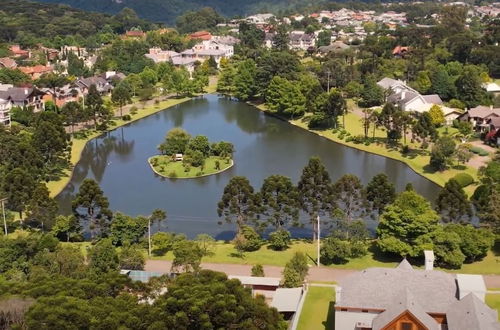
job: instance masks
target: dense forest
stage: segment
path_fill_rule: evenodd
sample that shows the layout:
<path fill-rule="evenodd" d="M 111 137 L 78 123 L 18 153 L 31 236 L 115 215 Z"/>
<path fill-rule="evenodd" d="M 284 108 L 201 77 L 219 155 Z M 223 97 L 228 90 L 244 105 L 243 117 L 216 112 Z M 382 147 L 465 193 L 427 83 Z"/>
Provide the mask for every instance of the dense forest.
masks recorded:
<path fill-rule="evenodd" d="M 225 16 L 229 17 L 254 13 L 262 11 L 271 11 L 275 12 L 284 9 L 290 9 L 288 10 L 303 8 L 307 6 L 327 2 L 323 0 L 247 0 L 243 1 L 223 0 L 125 0 L 121 1 L 109 0 L 39 0 L 52 3 L 63 3 L 80 9 L 110 13 L 114 14 L 126 7 L 130 8 L 136 11 L 140 17 L 154 21 L 170 23 L 175 22 L 175 18 L 187 11 L 192 10 L 197 10 L 203 7 L 212 7 Z"/>
<path fill-rule="evenodd" d="M 95 36 L 98 32 L 117 33 L 122 33 L 131 28 L 140 28 L 144 30 L 149 30 L 157 27 L 149 22 L 138 18 L 133 11 L 126 9 L 113 16 L 107 14 L 88 12 L 72 8 L 66 5 L 58 5 L 37 3 L 20 0 L 0 0 L 0 41 L 9 42 L 16 42 L 29 47 L 34 39 L 45 39 L 50 42 L 69 36 L 79 36 L 81 39 Z"/>

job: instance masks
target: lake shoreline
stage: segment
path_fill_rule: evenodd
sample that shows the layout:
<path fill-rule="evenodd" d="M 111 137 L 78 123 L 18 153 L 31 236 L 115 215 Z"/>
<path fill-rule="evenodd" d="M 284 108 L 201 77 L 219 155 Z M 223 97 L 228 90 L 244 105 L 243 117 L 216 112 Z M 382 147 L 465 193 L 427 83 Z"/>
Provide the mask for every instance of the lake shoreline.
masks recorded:
<path fill-rule="evenodd" d="M 157 113 L 166 110 L 183 103 L 191 100 L 212 93 L 208 92 L 203 94 L 191 97 L 179 98 L 170 98 L 159 103 L 139 110 L 137 114 L 131 116 L 131 120 L 125 121 L 120 118 L 115 121 L 115 125 L 103 131 L 92 131 L 89 135 L 82 139 L 78 139 L 72 138 L 72 146 L 70 163 L 71 169 L 65 170 L 65 175 L 57 180 L 46 182 L 50 196 L 54 198 L 58 196 L 70 182 L 73 174 L 74 169 L 80 160 L 84 149 L 88 142 L 103 135 L 125 126 L 129 124 Z M 140 104 L 137 102 L 131 105 Z"/>
<path fill-rule="evenodd" d="M 304 130 L 338 144 L 375 155 L 391 159 L 397 161 L 406 165 L 416 174 L 432 182 L 440 187 L 444 187 L 446 180 L 439 180 L 440 173 L 439 172 L 427 174 L 422 171 L 417 167 L 402 156 L 381 153 L 366 145 L 351 143 L 335 137 L 324 136 L 323 131 L 312 130 L 295 122 L 271 112 L 265 107 L 265 104 L 257 104 L 250 102 L 244 102 L 249 105 L 266 114 L 280 120 L 288 123 L 293 126 Z M 472 195 L 472 189 L 463 189 L 470 195 Z M 477 179 L 477 173 L 474 173 L 473 177 Z"/>

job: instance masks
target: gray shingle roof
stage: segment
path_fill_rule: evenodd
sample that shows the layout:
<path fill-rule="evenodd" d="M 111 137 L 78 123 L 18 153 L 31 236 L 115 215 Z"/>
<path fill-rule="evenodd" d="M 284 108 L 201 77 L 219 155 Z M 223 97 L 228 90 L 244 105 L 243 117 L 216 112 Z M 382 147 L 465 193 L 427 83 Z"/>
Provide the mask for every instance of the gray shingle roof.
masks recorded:
<path fill-rule="evenodd" d="M 386 327 L 386 326 L 405 312 L 409 312 L 412 315 L 429 330 L 440 330 L 440 327 L 436 321 L 424 311 L 422 307 L 417 303 L 411 291 L 406 287 L 397 297 L 387 309 L 387 310 L 380 314 L 373 320 L 372 327 L 373 330 L 380 330 Z"/>
<path fill-rule="evenodd" d="M 376 84 L 385 89 L 387 89 L 391 87 L 395 84 L 397 83 L 401 83 L 403 82 L 394 79 L 385 77 L 386 78 L 384 78 L 378 82 Z"/>
<path fill-rule="evenodd" d="M 430 94 L 432 95 L 422 95 L 424 99 L 427 103 L 438 104 L 443 104 L 443 102 L 439 95 L 435 94 Z"/>
<path fill-rule="evenodd" d="M 472 329 L 477 330 L 500 330 L 500 323 L 497 322 L 497 311 L 494 310 L 485 305 L 482 301 L 473 294 L 469 294 L 461 300 L 451 305 L 446 314 L 449 330 L 468 330 Z"/>
<path fill-rule="evenodd" d="M 469 117 L 476 118 L 474 117 L 480 118 L 484 118 L 489 116 L 492 115 L 500 116 L 500 108 L 492 108 L 488 106 L 478 106 L 474 108 L 472 108 L 467 112 L 469 116 Z"/>
<path fill-rule="evenodd" d="M 445 313 L 450 305 L 457 301 L 456 295 L 457 289 L 454 276 L 441 271 L 428 271 L 409 269 L 403 267 L 391 269 L 383 268 L 370 268 L 352 275 L 346 278 L 339 283 L 341 290 L 341 295 L 337 302 L 337 306 L 343 307 L 376 309 L 385 310 L 392 306 L 394 301 L 396 301 L 402 290 L 408 288 L 413 294 L 416 302 L 428 313 Z"/>

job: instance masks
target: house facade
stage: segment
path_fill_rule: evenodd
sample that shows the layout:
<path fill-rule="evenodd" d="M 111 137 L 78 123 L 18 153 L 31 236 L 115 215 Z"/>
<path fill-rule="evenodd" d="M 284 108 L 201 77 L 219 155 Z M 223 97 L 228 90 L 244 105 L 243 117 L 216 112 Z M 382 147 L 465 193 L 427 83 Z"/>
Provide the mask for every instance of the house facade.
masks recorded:
<path fill-rule="evenodd" d="M 11 122 L 11 119 L 10 112 L 12 108 L 12 102 L 8 94 L 2 91 L 0 91 L 0 124 L 4 125 L 9 126 Z"/>
<path fill-rule="evenodd" d="M 336 290 L 335 325 L 335 330 L 440 330 L 444 329 L 453 330 L 500 330 L 500 324 L 497 320 L 497 312 L 489 308 L 484 302 L 484 294 L 486 290 L 482 276 L 476 275 L 456 275 L 427 268 L 423 270 L 414 269 L 405 259 L 395 268 L 369 268 L 351 275 L 340 282 Z"/>
<path fill-rule="evenodd" d="M 479 106 L 469 109 L 468 111 L 459 117 L 459 119 L 465 121 L 469 121 L 474 127 L 478 131 L 485 132 L 489 130 L 490 126 L 488 122 L 493 118 L 500 117 L 500 108 L 493 108 L 493 106 Z"/>

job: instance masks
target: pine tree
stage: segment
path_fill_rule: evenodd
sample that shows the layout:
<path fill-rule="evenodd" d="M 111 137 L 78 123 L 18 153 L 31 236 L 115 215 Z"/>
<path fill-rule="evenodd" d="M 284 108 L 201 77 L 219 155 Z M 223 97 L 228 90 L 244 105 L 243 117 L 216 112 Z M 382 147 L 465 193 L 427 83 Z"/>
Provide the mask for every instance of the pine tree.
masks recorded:
<path fill-rule="evenodd" d="M 378 212 L 379 214 L 382 213 L 387 205 L 393 203 L 396 197 L 395 187 L 389 180 L 386 174 L 380 173 L 382 174 L 375 175 L 368 184 L 366 188 L 367 194 L 367 201 L 371 202 L 372 208 Z"/>
<path fill-rule="evenodd" d="M 459 222 L 470 219 L 472 215 L 472 208 L 469 200 L 463 189 L 457 181 L 453 179 L 450 179 L 441 190 L 436 201 L 436 209 L 441 215 L 443 222 Z"/>

